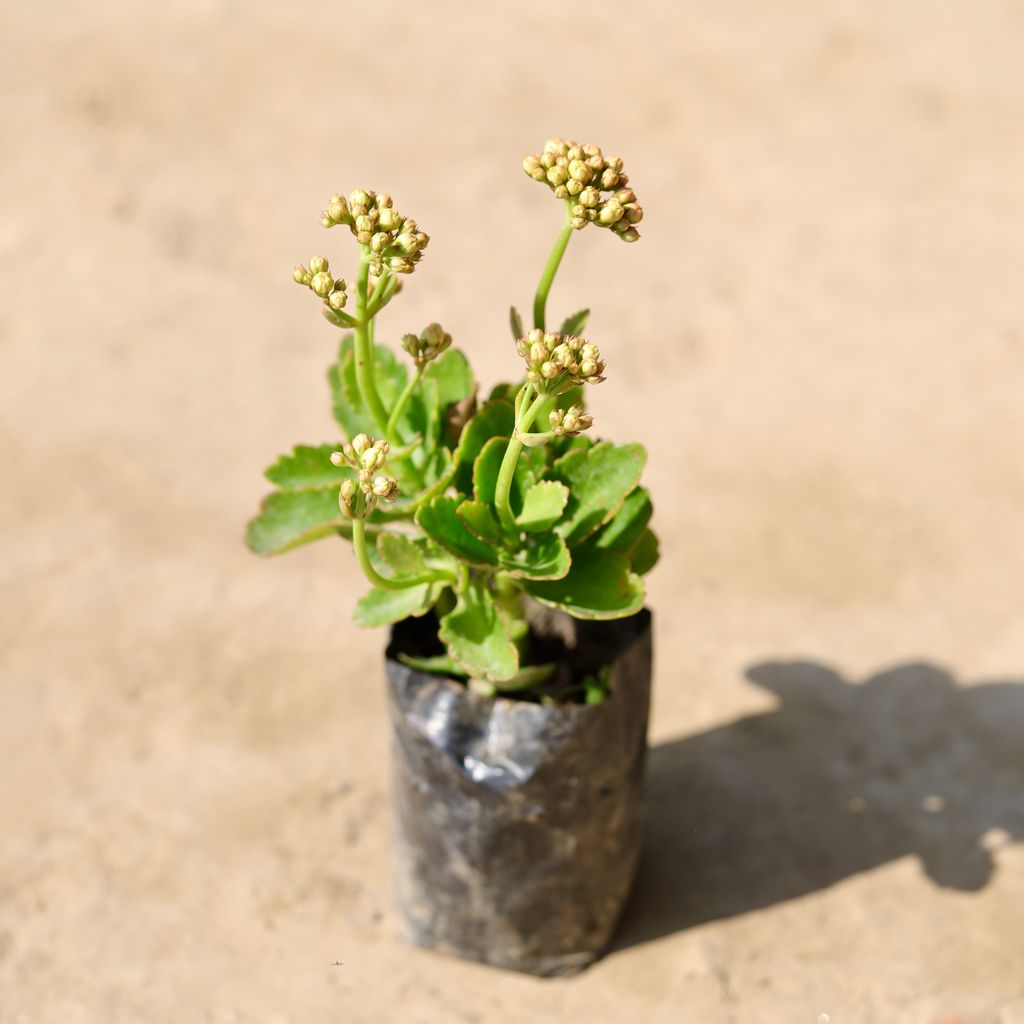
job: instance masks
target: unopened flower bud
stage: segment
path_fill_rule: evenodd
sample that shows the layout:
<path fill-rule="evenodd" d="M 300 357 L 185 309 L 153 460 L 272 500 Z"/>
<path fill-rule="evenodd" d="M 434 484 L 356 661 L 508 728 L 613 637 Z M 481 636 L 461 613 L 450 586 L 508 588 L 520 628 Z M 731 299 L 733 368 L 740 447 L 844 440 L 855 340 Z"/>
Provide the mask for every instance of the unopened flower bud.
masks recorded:
<path fill-rule="evenodd" d="M 310 271 L 313 275 L 323 272 L 329 271 L 329 264 L 326 257 L 319 256 L 315 256 L 310 259 L 309 265 Z"/>
<path fill-rule="evenodd" d="M 546 177 L 548 181 L 555 186 L 564 184 L 567 180 L 569 175 L 567 169 L 560 164 L 556 164 L 547 170 Z"/>
<path fill-rule="evenodd" d="M 397 498 L 399 491 L 397 480 L 391 477 L 381 475 L 374 479 L 372 485 L 372 492 L 377 498 L 386 502 L 392 502 Z"/>
<path fill-rule="evenodd" d="M 355 482 L 349 478 L 341 482 L 339 490 L 339 507 L 342 513 L 347 517 L 352 519 L 356 518 L 357 494 L 357 490 Z"/>
<path fill-rule="evenodd" d="M 342 451 L 336 451 L 331 453 L 330 458 L 331 463 L 337 467 L 343 467 L 349 464 L 349 461 Z"/>
<path fill-rule="evenodd" d="M 340 289 L 336 288 L 328 297 L 328 301 L 330 305 L 334 310 L 339 311 L 343 309 L 347 302 L 347 295 L 344 289 Z"/>
<path fill-rule="evenodd" d="M 610 226 L 620 220 L 624 214 L 624 209 L 617 199 L 613 198 L 605 203 L 601 208 L 598 215 L 598 219 L 601 224 Z"/>
<path fill-rule="evenodd" d="M 378 226 L 382 231 L 390 232 L 396 230 L 401 224 L 401 218 L 400 213 L 389 207 L 379 211 Z"/>
<path fill-rule="evenodd" d="M 336 223 L 345 223 L 350 219 L 349 216 L 348 204 L 343 196 L 336 194 L 330 198 L 326 212 L 329 218 Z"/>
<path fill-rule="evenodd" d="M 411 259 L 405 257 L 393 256 L 388 262 L 389 269 L 394 273 L 411 273 L 415 265 Z"/>
<path fill-rule="evenodd" d="M 623 206 L 625 213 L 625 217 L 629 224 L 634 224 L 639 223 L 643 218 L 643 210 L 637 203 L 628 203 Z"/>
<path fill-rule="evenodd" d="M 322 298 L 325 298 L 331 291 L 334 285 L 334 281 L 330 274 L 324 271 L 313 274 L 310 286 L 315 293 Z"/>
<path fill-rule="evenodd" d="M 558 436 L 567 436 L 574 437 L 593 426 L 593 417 L 589 414 L 585 413 L 579 405 L 573 405 L 567 410 L 555 410 L 550 413 L 549 418 L 552 433 Z"/>
<path fill-rule="evenodd" d="M 358 433 L 351 441 L 351 445 L 355 453 L 361 457 L 366 450 L 373 446 L 373 439 L 364 433 Z"/>
<path fill-rule="evenodd" d="M 294 268 L 293 273 L 293 280 L 297 283 L 308 286 L 311 280 L 311 276 L 308 270 L 304 266 L 300 265 Z"/>

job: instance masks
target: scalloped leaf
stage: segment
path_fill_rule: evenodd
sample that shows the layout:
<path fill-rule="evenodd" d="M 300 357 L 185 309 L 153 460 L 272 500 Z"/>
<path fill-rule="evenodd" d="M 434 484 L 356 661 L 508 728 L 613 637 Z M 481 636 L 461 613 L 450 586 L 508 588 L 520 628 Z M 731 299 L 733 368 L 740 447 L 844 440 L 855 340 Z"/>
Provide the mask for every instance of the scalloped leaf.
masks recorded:
<path fill-rule="evenodd" d="M 434 381 L 438 387 L 438 401 L 442 411 L 449 405 L 462 401 L 473 393 L 475 386 L 473 374 L 466 356 L 458 348 L 450 348 L 429 364 L 424 374 L 424 380 Z"/>
<path fill-rule="evenodd" d="M 290 453 L 282 455 L 265 472 L 266 479 L 284 489 L 319 487 L 339 487 L 343 480 L 353 475 L 353 471 L 347 467 L 337 467 L 330 460 L 331 453 L 341 448 L 341 443 L 316 445 L 296 445 Z"/>
<path fill-rule="evenodd" d="M 482 581 L 477 579 L 471 581 L 469 587 L 459 594 L 455 608 L 440 619 L 439 637 L 454 660 L 471 676 L 497 682 L 510 679 L 517 674 L 519 666 L 518 650 L 510 638 L 503 618 L 498 612 L 491 595 Z"/>
<path fill-rule="evenodd" d="M 276 491 L 264 498 L 260 511 L 247 525 L 244 542 L 254 553 L 265 556 L 275 555 L 332 534 L 351 536 L 351 523 L 341 514 L 338 503 L 338 488 L 334 487 Z"/>
<path fill-rule="evenodd" d="M 597 534 L 594 542 L 597 547 L 618 551 L 626 554 L 630 553 L 647 526 L 654 512 L 649 493 L 644 487 L 637 487 L 627 495 L 618 512 Z"/>
<path fill-rule="evenodd" d="M 455 511 L 459 503 L 455 498 L 439 495 L 420 508 L 416 516 L 416 523 L 433 541 L 458 558 L 472 565 L 481 566 L 497 564 L 497 555 L 493 546 L 482 541 L 472 533 Z"/>
<path fill-rule="evenodd" d="M 558 481 L 546 480 L 535 484 L 526 491 L 523 501 L 522 510 L 516 518 L 517 524 L 526 532 L 539 532 L 549 530 L 558 520 L 564 511 L 569 495 L 568 487 Z"/>
<path fill-rule="evenodd" d="M 457 506 L 456 513 L 476 537 L 486 543 L 496 545 L 502 541 L 502 533 L 500 525 L 490 506 L 481 502 L 468 500 Z"/>
<path fill-rule="evenodd" d="M 501 566 L 511 575 L 518 578 L 541 580 L 556 580 L 566 576 L 570 570 L 571 558 L 569 550 L 563 539 L 557 533 L 548 533 L 543 535 L 527 535 L 526 544 L 515 552 L 502 552 L 499 556 Z"/>
<path fill-rule="evenodd" d="M 629 493 L 637 486 L 646 461 L 646 450 L 639 444 L 614 445 L 609 442 L 601 442 L 590 448 L 573 451 L 557 460 L 551 470 L 551 476 L 567 485 L 570 493 L 564 517 L 555 529 L 565 538 L 571 548 L 578 545 L 615 516 Z"/>
<path fill-rule="evenodd" d="M 529 581 L 524 584 L 525 591 L 543 604 L 563 610 L 576 618 L 587 619 L 610 619 L 623 617 L 636 613 L 643 607 L 645 595 L 644 585 L 641 577 L 631 571 L 629 559 L 621 553 L 599 549 L 589 544 L 572 550 L 572 563 L 569 573 L 561 579 L 543 582 Z"/>
<path fill-rule="evenodd" d="M 489 439 L 496 436 L 510 437 L 514 426 L 514 411 L 511 403 L 502 400 L 485 403 L 464 427 L 456 451 L 456 462 L 455 485 L 459 491 L 467 495 L 472 492 L 473 470 L 474 462 Z"/>
<path fill-rule="evenodd" d="M 438 583 L 427 583 L 396 590 L 373 589 L 357 602 L 354 614 L 354 620 L 358 625 L 369 628 L 389 625 L 410 617 L 422 616 L 432 608 L 443 585 Z"/>
<path fill-rule="evenodd" d="M 659 560 L 660 554 L 658 536 L 649 528 L 643 531 L 634 547 L 630 553 L 632 571 L 640 576 L 644 575 L 653 569 Z"/>
<path fill-rule="evenodd" d="M 415 575 L 425 571 L 426 567 L 424 559 L 425 553 L 421 545 L 411 538 L 402 534 L 389 532 L 378 535 L 376 546 L 383 562 L 392 569 L 396 575 Z"/>

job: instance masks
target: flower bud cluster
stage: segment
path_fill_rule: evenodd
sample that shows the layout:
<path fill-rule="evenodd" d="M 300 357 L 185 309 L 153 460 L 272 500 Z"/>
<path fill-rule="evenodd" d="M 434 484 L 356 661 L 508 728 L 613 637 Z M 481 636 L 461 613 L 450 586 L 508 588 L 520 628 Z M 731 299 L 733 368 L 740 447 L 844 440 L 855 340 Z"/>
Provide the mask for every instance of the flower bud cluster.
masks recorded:
<path fill-rule="evenodd" d="M 392 503 L 399 493 L 397 480 L 378 472 L 384 467 L 389 447 L 387 440 L 376 441 L 361 432 L 340 450 L 331 454 L 331 462 L 337 466 L 350 466 L 358 472 L 358 488 L 355 481 L 348 479 L 342 482 L 339 493 L 339 507 L 348 518 L 365 518 L 374 508 L 378 500 Z M 360 491 L 364 500 L 359 502 Z"/>
<path fill-rule="evenodd" d="M 557 197 L 571 202 L 570 223 L 577 231 L 590 223 L 609 228 L 625 241 L 634 242 L 640 237 L 635 225 L 642 220 L 643 212 L 632 189 L 626 187 L 629 179 L 623 168 L 623 161 L 617 156 L 604 156 L 599 146 L 555 139 L 546 141 L 543 153 L 524 157 L 523 169 L 532 179 L 546 183 Z"/>
<path fill-rule="evenodd" d="M 562 436 L 575 437 L 592 426 L 594 421 L 592 415 L 585 412 L 580 406 L 573 405 L 567 410 L 553 410 L 549 415 L 549 422 L 552 433 L 556 436 Z"/>
<path fill-rule="evenodd" d="M 346 281 L 333 278 L 330 272 L 327 257 L 316 256 L 311 259 L 308 267 L 300 264 L 293 270 L 293 278 L 296 282 L 309 288 L 331 308 L 336 311 L 343 309 L 347 302 Z"/>
<path fill-rule="evenodd" d="M 518 354 L 525 360 L 527 368 L 526 379 L 540 391 L 550 394 L 561 394 L 570 387 L 587 383 L 596 384 L 604 380 L 605 363 L 601 358 L 598 347 L 577 336 L 567 336 L 538 329 L 534 329 L 516 343 Z"/>
<path fill-rule="evenodd" d="M 366 189 L 357 189 L 346 197 L 339 194 L 332 196 L 321 218 L 322 226 L 347 225 L 361 246 L 369 247 L 370 272 L 379 278 L 385 268 L 394 274 L 412 273 L 429 241 L 429 236 L 420 230 L 413 219 L 405 217 L 395 209 L 390 195 Z"/>
<path fill-rule="evenodd" d="M 452 339 L 438 323 L 431 323 L 418 337 L 411 333 L 404 335 L 401 341 L 401 346 L 413 359 L 417 368 L 422 368 L 450 347 Z"/>

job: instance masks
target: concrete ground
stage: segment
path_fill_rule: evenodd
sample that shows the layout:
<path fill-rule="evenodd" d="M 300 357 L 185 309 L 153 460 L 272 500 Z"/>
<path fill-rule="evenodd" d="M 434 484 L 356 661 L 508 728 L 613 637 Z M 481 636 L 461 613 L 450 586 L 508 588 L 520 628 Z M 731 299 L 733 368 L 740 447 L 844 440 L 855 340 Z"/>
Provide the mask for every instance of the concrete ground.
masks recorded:
<path fill-rule="evenodd" d="M 57 2 L 0 9 L 0 358 L 0 526 L 0 1023 L 37 1024 L 587 1021 L 936 1024 L 1024 1022 L 1024 318 L 1020 299 L 1024 252 L 1024 9 L 1012 1 L 589 3 L 306 5 L 187 0 L 163 4 Z M 632 248 L 594 229 L 574 239 L 551 302 L 563 315 L 587 303 L 611 372 L 593 400 L 602 433 L 647 441 L 664 561 L 649 583 L 658 645 L 646 862 L 615 951 L 581 977 L 548 983 L 411 951 L 398 939 L 389 883 L 387 732 L 381 680 L 381 637 L 348 624 L 362 586 L 346 546 L 328 541 L 269 562 L 248 554 L 240 535 L 264 490 L 261 468 L 294 442 L 334 439 L 323 378 L 335 337 L 288 277 L 295 262 L 320 252 L 344 262 L 352 246 L 316 225 L 328 194 L 362 185 L 386 190 L 433 235 L 428 255 L 381 326 L 391 337 L 439 318 L 489 382 L 514 371 L 506 307 L 527 303 L 561 215 L 518 165 L 552 133 L 594 141 L 625 157 L 647 217 Z"/>

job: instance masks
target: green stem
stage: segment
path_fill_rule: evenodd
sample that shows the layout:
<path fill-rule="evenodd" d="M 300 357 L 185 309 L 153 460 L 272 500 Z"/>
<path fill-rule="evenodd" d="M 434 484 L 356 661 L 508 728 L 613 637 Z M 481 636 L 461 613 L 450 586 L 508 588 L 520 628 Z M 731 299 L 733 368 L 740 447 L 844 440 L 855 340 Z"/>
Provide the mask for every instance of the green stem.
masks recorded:
<path fill-rule="evenodd" d="M 398 422 L 405 407 L 422 378 L 426 368 L 424 364 L 418 368 L 415 373 L 411 375 L 408 382 L 396 401 L 392 409 L 385 428 L 385 437 L 390 440 L 392 436 L 397 436 Z"/>
<path fill-rule="evenodd" d="M 539 282 L 534 301 L 533 315 L 535 328 L 545 329 L 545 315 L 547 299 L 555 276 L 560 264 L 573 231 L 571 224 L 567 221 L 557 238 Z"/>
<path fill-rule="evenodd" d="M 386 302 L 385 293 L 388 287 L 391 283 L 391 276 L 387 268 L 384 268 L 381 276 L 377 280 L 371 297 L 368 306 L 368 314 L 371 318 L 375 316 Z"/>
<path fill-rule="evenodd" d="M 355 328 L 355 366 L 357 383 L 363 403 L 370 411 L 380 429 L 386 433 L 388 416 L 375 387 L 374 376 L 374 366 L 375 362 L 373 346 L 370 335 L 371 317 L 368 313 L 367 296 L 369 265 L 365 260 L 361 260 L 359 270 L 356 295 L 357 311 L 357 322 Z"/>
<path fill-rule="evenodd" d="M 439 570 L 426 573 L 395 578 L 388 578 L 379 574 L 370 561 L 366 538 L 366 525 L 364 519 L 353 519 L 352 524 L 352 540 L 357 561 L 365 576 L 373 586 L 387 590 L 397 590 L 437 581 L 455 581 L 450 573 Z"/>
<path fill-rule="evenodd" d="M 533 403 L 528 403 L 527 390 L 531 385 L 525 385 L 521 391 L 522 399 L 517 398 L 520 414 L 515 425 L 514 435 L 510 439 L 502 461 L 496 485 L 495 504 L 499 519 L 504 529 L 510 534 L 517 535 L 519 531 L 510 506 L 510 494 L 516 466 L 523 444 L 517 435 L 527 431 L 537 417 L 553 400 L 548 396 L 539 394 Z"/>

